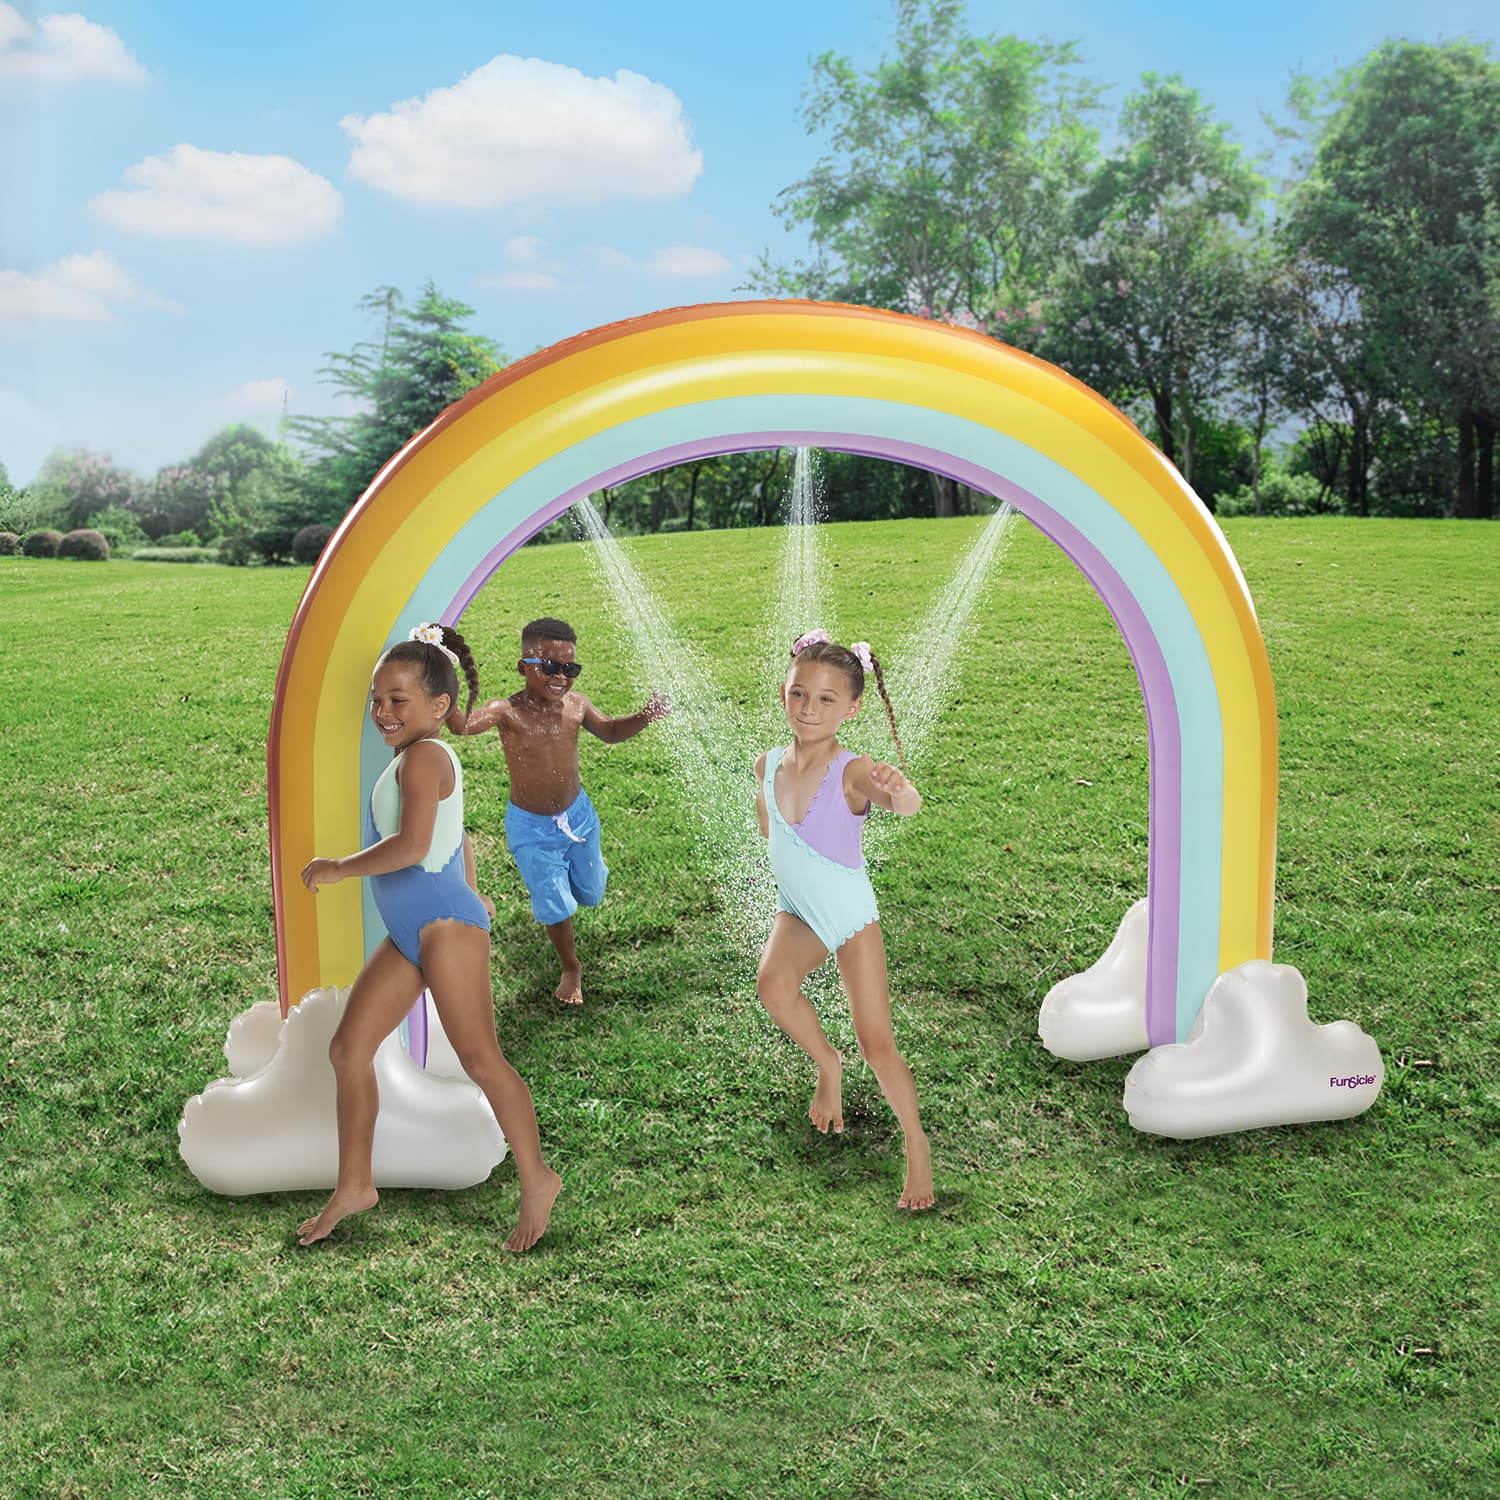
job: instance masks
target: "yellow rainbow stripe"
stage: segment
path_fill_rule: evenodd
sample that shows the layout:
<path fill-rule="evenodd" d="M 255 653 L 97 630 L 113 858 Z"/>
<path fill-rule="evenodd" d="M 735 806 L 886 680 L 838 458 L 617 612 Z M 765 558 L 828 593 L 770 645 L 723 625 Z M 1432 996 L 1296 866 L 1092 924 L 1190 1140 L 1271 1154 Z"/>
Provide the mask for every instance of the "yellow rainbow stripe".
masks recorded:
<path fill-rule="evenodd" d="M 278 682 L 268 752 L 278 957 L 283 1006 L 314 987 L 350 983 L 380 932 L 354 881 L 309 895 L 297 875 L 311 856 L 355 850 L 380 746 L 364 736 L 370 670 L 380 651 L 420 618 L 453 620 L 502 558 L 579 495 L 691 455 L 800 442 L 923 463 L 1007 498 L 1074 557 L 1114 614 L 1139 669 L 1151 726 L 1152 928 L 1147 1017 L 1153 1043 L 1181 1037 L 1216 974 L 1252 957 L 1270 957 L 1276 808 L 1276 714 L 1269 667 L 1247 587 L 1220 531 L 1168 462 L 1108 403 L 1057 369 L 975 334 L 896 314 L 824 304 L 752 301 L 673 310 L 584 334 L 509 368 L 455 405 L 390 461 L 345 520 L 314 571 L 291 628 Z"/>

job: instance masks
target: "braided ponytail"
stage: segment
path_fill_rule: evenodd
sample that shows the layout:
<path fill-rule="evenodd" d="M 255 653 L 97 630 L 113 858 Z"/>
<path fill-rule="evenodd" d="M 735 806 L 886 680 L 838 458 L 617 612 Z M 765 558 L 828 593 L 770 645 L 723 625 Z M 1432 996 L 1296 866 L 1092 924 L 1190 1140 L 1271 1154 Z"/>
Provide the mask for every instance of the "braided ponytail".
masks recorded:
<path fill-rule="evenodd" d="M 470 648 L 463 636 L 453 626 L 442 626 L 444 645 L 457 656 L 469 691 L 465 711 L 465 718 L 469 715 L 480 692 L 477 664 Z"/>
<path fill-rule="evenodd" d="M 891 732 L 901 770 L 909 778 L 909 772 L 904 756 L 904 750 L 896 726 L 893 709 L 884 681 L 880 660 L 871 653 L 871 660 L 878 690 L 886 708 Z"/>

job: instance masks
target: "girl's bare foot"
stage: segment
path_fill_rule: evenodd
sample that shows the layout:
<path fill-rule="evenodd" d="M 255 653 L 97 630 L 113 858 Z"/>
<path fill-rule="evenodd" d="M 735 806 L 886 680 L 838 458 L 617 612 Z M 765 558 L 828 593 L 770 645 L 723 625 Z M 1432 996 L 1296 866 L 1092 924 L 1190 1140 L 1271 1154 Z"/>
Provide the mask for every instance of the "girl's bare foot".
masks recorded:
<path fill-rule="evenodd" d="M 813 1099 L 807 1115 L 818 1131 L 826 1134 L 831 1124 L 835 1133 L 842 1133 L 844 1128 L 841 1093 L 841 1054 L 834 1050 L 830 1064 L 819 1066 L 819 1075 Z"/>
<path fill-rule="evenodd" d="M 558 1000 L 567 1005 L 582 1005 L 583 1001 L 581 986 L 581 966 L 563 969 L 561 980 L 555 993 Z"/>
<path fill-rule="evenodd" d="M 522 1252 L 530 1248 L 541 1238 L 547 1227 L 551 1211 L 562 1185 L 560 1177 L 549 1168 L 545 1168 L 541 1177 L 530 1187 L 522 1186 L 519 1217 L 516 1225 L 505 1244 L 506 1249 L 513 1252 Z"/>
<path fill-rule="evenodd" d="M 906 1177 L 903 1191 L 898 1201 L 898 1208 L 914 1211 L 926 1210 L 935 1206 L 935 1193 L 932 1179 L 929 1142 L 924 1133 L 912 1133 L 906 1137 Z"/>
<path fill-rule="evenodd" d="M 378 1201 L 378 1193 L 372 1185 L 365 1189 L 335 1189 L 321 1213 L 306 1220 L 299 1226 L 299 1244 L 305 1247 L 327 1237 L 341 1220 L 351 1215 L 374 1207 Z"/>

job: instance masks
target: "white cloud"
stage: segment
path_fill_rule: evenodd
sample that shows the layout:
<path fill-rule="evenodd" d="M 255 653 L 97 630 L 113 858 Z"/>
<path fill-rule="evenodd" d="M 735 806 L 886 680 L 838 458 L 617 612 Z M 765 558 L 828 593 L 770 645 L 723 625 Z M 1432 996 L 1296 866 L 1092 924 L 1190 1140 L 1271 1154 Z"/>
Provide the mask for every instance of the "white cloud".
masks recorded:
<path fill-rule="evenodd" d="M 326 1053 L 349 990 L 321 989 L 307 994 L 282 1023 L 276 1003 L 261 1001 L 233 1021 L 224 1048 L 233 1076 L 215 1081 L 186 1105 L 178 1127 L 181 1156 L 199 1181 L 212 1192 L 230 1195 L 331 1188 L 337 1175 L 338 1151 L 335 1117 L 335 1078 Z M 505 1154 L 505 1141 L 485 1098 L 473 1083 L 443 1070 L 443 1060 L 452 1054 L 434 1035 L 433 1068 L 418 1069 L 394 1032 L 379 1047 L 374 1060 L 380 1098 L 372 1163 L 375 1185 L 456 1189 L 483 1182 Z"/>
<path fill-rule="evenodd" d="M 649 269 L 657 275 L 681 277 L 705 277 L 719 275 L 731 269 L 731 262 L 719 252 L 705 247 L 679 243 L 657 251 L 648 262 Z"/>
<path fill-rule="evenodd" d="M 0 0 L 0 77 L 18 77 L 42 83 L 64 84 L 90 78 L 129 83 L 143 83 L 148 75 L 112 28 L 90 21 L 75 12 L 43 16 L 34 27 L 13 6 Z"/>
<path fill-rule="evenodd" d="M 48 265 L 33 276 L 16 270 L 0 270 L 0 333 L 8 328 L 27 330 L 42 322 L 111 324 L 119 322 L 114 309 L 118 304 L 135 304 L 155 310 L 182 313 L 181 306 L 139 284 L 108 252 L 98 252 L 70 255 Z"/>
<path fill-rule="evenodd" d="M 516 236 L 507 240 L 504 248 L 507 259 L 514 262 L 528 262 L 541 260 L 544 241 L 538 236 Z"/>
<path fill-rule="evenodd" d="M 481 209 L 522 202 L 593 203 L 616 197 L 650 200 L 687 194 L 702 171 L 702 153 L 694 148 L 681 101 L 668 87 L 624 69 L 609 78 L 591 78 L 576 69 L 538 59 L 499 55 L 451 86 L 395 103 L 388 112 L 368 116 L 346 115 L 339 124 L 353 143 L 348 174 L 394 196 L 421 203 Z"/>
<path fill-rule="evenodd" d="M 1037 1030 L 1045 1046 L 1056 1056 L 1075 1061 L 1091 1061 L 1143 1051 L 1149 1046 L 1145 1014 L 1148 902 L 1142 897 L 1126 912 L 1115 937 L 1099 960 L 1084 972 L 1064 978 L 1051 988 L 1041 1004 Z"/>
<path fill-rule="evenodd" d="M 286 156 L 210 151 L 182 142 L 165 155 L 149 157 L 124 171 L 127 189 L 107 191 L 95 197 L 88 206 L 94 218 L 130 232 L 162 237 L 225 239 L 255 246 L 290 245 L 327 233 L 339 219 L 343 201 L 331 182 Z"/>
<path fill-rule="evenodd" d="M 1359 1114 L 1376 1100 L 1384 1079 L 1384 1064 L 1375 1041 L 1349 1020 L 1316 1026 L 1307 1015 L 1307 985 L 1294 967 L 1255 959 L 1223 973 L 1211 986 L 1188 1042 L 1157 1047 L 1135 1062 L 1125 1081 L 1124 1105 L 1132 1126 L 1143 1131 L 1185 1139 L 1275 1125 L 1344 1119 Z"/>
<path fill-rule="evenodd" d="M 478 278 L 480 285 L 510 290 L 533 291 L 555 291 L 561 287 L 560 273 L 566 269 L 562 262 L 544 256 L 544 241 L 538 236 L 516 236 L 508 239 L 504 247 L 505 258 L 519 269 L 484 274 Z"/>
<path fill-rule="evenodd" d="M 237 387 L 225 397 L 225 403 L 239 408 L 279 408 L 290 398 L 291 392 L 287 381 L 281 377 L 273 377 L 268 379 L 248 381 Z"/>
<path fill-rule="evenodd" d="M 694 278 L 719 275 L 733 268 L 732 263 L 717 250 L 685 243 L 677 243 L 656 251 L 645 259 L 637 259 L 614 247 L 596 246 L 592 252 L 601 268 L 665 277 Z"/>

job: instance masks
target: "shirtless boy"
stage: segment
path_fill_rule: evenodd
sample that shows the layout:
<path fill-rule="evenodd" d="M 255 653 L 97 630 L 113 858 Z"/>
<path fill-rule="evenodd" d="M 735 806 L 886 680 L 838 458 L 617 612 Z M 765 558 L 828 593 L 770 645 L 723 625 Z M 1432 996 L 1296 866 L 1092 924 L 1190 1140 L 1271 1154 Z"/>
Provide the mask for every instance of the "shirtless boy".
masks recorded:
<path fill-rule="evenodd" d="M 610 745 L 629 739 L 671 710 L 667 699 L 655 691 L 640 712 L 616 718 L 605 717 L 584 694 L 569 688 L 582 669 L 576 658 L 576 635 L 568 623 L 545 616 L 523 627 L 518 668 L 525 687 L 507 699 L 487 702 L 466 719 L 460 708 L 448 717 L 447 726 L 454 734 L 473 735 L 494 728 L 498 732 L 511 780 L 505 823 L 507 842 L 530 895 L 535 919 L 543 924 L 561 962 L 562 976 L 555 995 L 565 1004 L 582 1004 L 581 966 L 576 953 L 572 918 L 579 905 L 597 906 L 603 898 L 608 872 L 601 853 L 599 820 L 581 784 L 578 741 L 580 727 Z"/>

